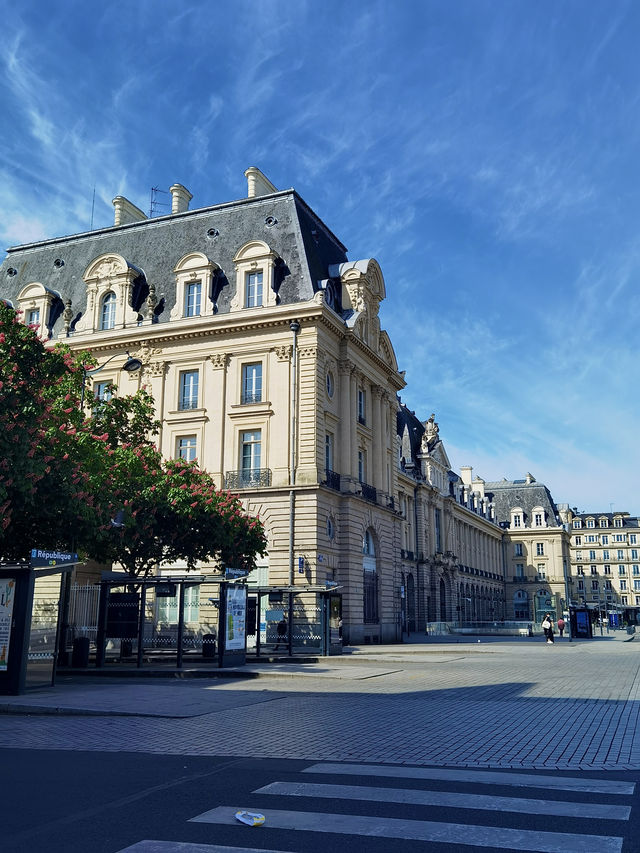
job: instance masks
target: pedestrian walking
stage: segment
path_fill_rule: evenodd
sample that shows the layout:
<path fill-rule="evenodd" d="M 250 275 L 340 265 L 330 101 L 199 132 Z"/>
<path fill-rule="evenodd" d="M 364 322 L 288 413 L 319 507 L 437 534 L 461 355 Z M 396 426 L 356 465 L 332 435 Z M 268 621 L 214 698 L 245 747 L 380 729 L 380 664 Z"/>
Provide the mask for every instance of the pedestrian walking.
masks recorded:
<path fill-rule="evenodd" d="M 542 626 L 546 640 L 547 644 L 553 644 L 554 641 L 553 636 L 553 622 L 549 614 L 547 613 L 544 618 L 542 622 Z"/>
<path fill-rule="evenodd" d="M 557 625 L 560 638 L 562 639 L 565 626 L 565 622 L 563 618 L 561 616 L 557 621 Z"/>
<path fill-rule="evenodd" d="M 288 629 L 288 624 L 286 619 L 283 614 L 282 618 L 277 625 L 277 641 L 274 647 L 274 651 L 278 649 L 281 644 L 286 644 L 287 640 L 286 640 Z"/>

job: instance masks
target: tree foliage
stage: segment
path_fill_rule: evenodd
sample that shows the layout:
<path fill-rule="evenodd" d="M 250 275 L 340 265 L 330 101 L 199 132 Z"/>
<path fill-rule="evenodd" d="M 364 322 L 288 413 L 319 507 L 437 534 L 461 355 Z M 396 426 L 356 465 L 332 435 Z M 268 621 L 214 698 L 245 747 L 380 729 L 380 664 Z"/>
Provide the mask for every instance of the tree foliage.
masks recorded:
<path fill-rule="evenodd" d="M 260 521 L 246 515 L 237 497 L 216 489 L 210 475 L 184 460 L 164 460 L 152 441 L 158 429 L 151 395 L 143 388 L 136 395 L 94 402 L 89 412 L 80 408 L 85 370 L 96 364 L 88 353 L 73 355 L 67 347 L 47 348 L 34 331 L 21 323 L 15 311 L 0 301 L 0 556 L 6 559 L 27 558 L 32 547 L 74 549 L 97 561 L 119 563 L 134 577 L 144 576 L 159 565 L 183 560 L 190 570 L 199 562 L 215 560 L 230 565 L 252 569 L 257 554 L 265 553 L 265 535 Z"/>

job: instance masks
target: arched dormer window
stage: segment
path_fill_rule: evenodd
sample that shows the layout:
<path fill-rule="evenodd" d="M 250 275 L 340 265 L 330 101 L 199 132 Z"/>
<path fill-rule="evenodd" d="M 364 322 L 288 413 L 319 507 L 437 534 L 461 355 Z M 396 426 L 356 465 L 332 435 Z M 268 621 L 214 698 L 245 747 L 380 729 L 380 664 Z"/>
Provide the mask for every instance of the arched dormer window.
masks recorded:
<path fill-rule="evenodd" d="M 236 292 L 229 307 L 233 311 L 249 308 L 270 307 L 274 306 L 279 302 L 276 291 L 277 285 L 275 275 L 275 267 L 280 259 L 264 241 L 251 241 L 243 246 L 235 255 L 234 260 L 236 275 Z"/>
<path fill-rule="evenodd" d="M 109 291 L 102 299 L 100 311 L 100 330 L 109 330 L 115 328 L 116 304 L 116 296 L 113 291 Z"/>
<path fill-rule="evenodd" d="M 213 281 L 220 268 L 204 254 L 199 252 L 192 252 L 181 258 L 174 268 L 174 273 L 176 277 L 176 301 L 170 315 L 171 320 L 185 318 L 213 316 L 216 310 L 213 292 Z"/>
<path fill-rule="evenodd" d="M 137 326 L 139 322 L 138 310 L 134 305 L 134 295 L 135 283 L 143 275 L 142 271 L 131 264 L 118 254 L 104 254 L 95 259 L 86 270 L 83 277 L 87 287 L 87 295 L 86 308 L 75 326 L 75 334 L 90 333 L 100 330 Z M 107 302 L 108 294 L 113 294 L 113 309 L 111 305 L 112 299 Z"/>
<path fill-rule="evenodd" d="M 511 509 L 511 528 L 520 528 L 524 526 L 524 515 L 523 511 L 521 507 L 515 507 Z"/>
<path fill-rule="evenodd" d="M 546 518 L 546 514 L 544 508 L 540 506 L 536 506 L 538 507 L 534 507 L 531 513 L 532 523 L 532 527 L 547 527 Z"/>
<path fill-rule="evenodd" d="M 44 287 L 41 283 L 34 282 L 25 286 L 17 296 L 18 309 L 22 311 L 22 321 L 29 326 L 37 327 L 38 336 L 45 337 L 50 334 L 49 329 L 51 317 L 50 316 L 52 307 L 56 301 L 61 299 L 58 294 Z"/>

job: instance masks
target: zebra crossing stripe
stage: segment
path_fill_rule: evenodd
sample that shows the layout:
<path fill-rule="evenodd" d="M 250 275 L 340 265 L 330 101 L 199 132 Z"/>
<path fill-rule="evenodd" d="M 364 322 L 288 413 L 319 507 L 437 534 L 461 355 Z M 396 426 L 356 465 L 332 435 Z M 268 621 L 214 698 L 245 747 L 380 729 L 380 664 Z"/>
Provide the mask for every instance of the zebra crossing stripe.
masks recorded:
<path fill-rule="evenodd" d="M 282 853 L 282 851 L 270 850 L 262 848 L 242 848 L 226 846 L 169 841 L 143 840 L 118 852 L 119 853 Z"/>
<path fill-rule="evenodd" d="M 499 811 L 590 819 L 629 820 L 631 807 L 610 804 L 584 803 L 523 798 L 512 798 L 436 791 L 307 783 L 275 782 L 258 789 L 252 793 L 274 795 L 369 801 L 376 802 L 389 802 L 415 805 Z"/>
<path fill-rule="evenodd" d="M 622 837 L 524 830 L 477 825 L 473 825 L 342 814 L 275 810 L 262 810 L 266 818 L 264 827 L 257 831 L 264 832 L 266 827 L 281 829 L 389 838 L 484 847 L 495 850 L 505 849 L 538 853 L 584 853 L 591 850 L 600 853 L 622 853 Z M 191 819 L 192 822 L 236 825 L 235 816 L 238 806 L 232 807 L 220 806 Z"/>
<path fill-rule="evenodd" d="M 303 773 L 342 775 L 373 776 L 422 780 L 469 782 L 495 785 L 544 788 L 577 792 L 620 795 L 633 795 L 636 784 L 614 780 L 572 777 L 562 775 L 510 773 L 502 771 L 472 770 L 360 764 L 326 763 L 319 763 L 303 769 Z"/>

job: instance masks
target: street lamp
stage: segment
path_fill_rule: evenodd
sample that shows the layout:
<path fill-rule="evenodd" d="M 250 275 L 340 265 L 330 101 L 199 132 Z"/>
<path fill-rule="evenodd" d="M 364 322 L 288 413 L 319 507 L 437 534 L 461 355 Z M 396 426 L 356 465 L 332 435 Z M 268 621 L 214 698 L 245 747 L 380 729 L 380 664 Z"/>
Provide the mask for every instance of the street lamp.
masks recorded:
<path fill-rule="evenodd" d="M 95 375 L 99 372 L 111 361 L 120 354 L 114 354 L 101 365 L 91 369 L 86 369 L 83 365 L 82 388 L 81 392 L 80 409 L 82 410 L 84 406 L 84 402 L 86 382 L 87 377 Z M 133 372 L 142 368 L 142 362 L 138 359 L 131 356 L 127 350 L 127 359 L 121 369 L 128 372 Z"/>

